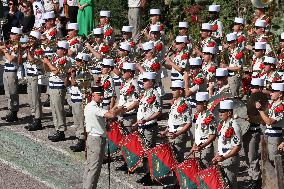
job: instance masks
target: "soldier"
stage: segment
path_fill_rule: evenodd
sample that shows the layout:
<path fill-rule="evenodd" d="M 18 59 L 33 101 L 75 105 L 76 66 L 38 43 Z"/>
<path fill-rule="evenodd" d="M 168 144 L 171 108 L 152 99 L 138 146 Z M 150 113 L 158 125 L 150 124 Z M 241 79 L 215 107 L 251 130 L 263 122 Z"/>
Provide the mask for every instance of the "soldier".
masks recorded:
<path fill-rule="evenodd" d="M 260 114 L 253 111 L 249 111 L 249 108 L 247 113 L 249 118 L 249 122 L 250 124 L 248 132 L 244 134 L 243 139 L 243 144 L 246 160 L 248 167 L 248 173 L 251 178 L 251 181 L 248 187 L 249 188 L 254 189 L 261 188 L 262 181 L 261 180 L 260 158 L 261 157 L 260 152 L 260 145 L 261 129 L 260 127 L 261 123 L 261 119 Z M 258 94 L 262 93 L 262 89 L 264 88 L 264 79 L 256 78 L 252 78 L 251 85 L 251 94 Z"/>
<path fill-rule="evenodd" d="M 109 119 L 114 118 L 122 112 L 126 110 L 122 107 L 116 107 L 111 110 L 105 110 L 100 107 L 100 103 L 102 103 L 104 97 L 103 92 L 103 88 L 100 86 L 92 87 L 92 101 L 85 106 L 84 113 L 86 126 L 87 138 L 86 144 L 87 150 L 87 159 L 85 165 L 85 169 L 83 179 L 83 189 L 95 189 L 97 186 L 105 153 L 106 139 L 106 118 Z"/>
<path fill-rule="evenodd" d="M 153 42 L 154 44 L 155 49 L 157 58 L 160 60 L 162 60 L 164 56 L 165 50 L 164 44 L 161 39 L 160 30 L 160 26 L 158 25 L 152 25 L 150 28 L 150 41 L 148 42 Z"/>
<path fill-rule="evenodd" d="M 284 31 L 282 34 L 281 32 L 280 41 L 279 47 L 278 58 L 279 62 L 277 66 L 279 73 L 280 71 L 283 76 L 284 70 Z"/>
<path fill-rule="evenodd" d="M 130 58 L 131 48 L 130 44 L 125 42 L 121 42 L 118 51 L 118 58 L 116 58 L 115 62 L 115 66 L 113 70 L 113 78 L 115 86 L 115 91 L 119 99 L 120 95 L 118 94 L 120 94 L 119 89 L 121 85 L 121 80 L 120 76 L 122 71 L 123 65 L 130 62 Z"/>
<path fill-rule="evenodd" d="M 210 21 L 209 22 L 212 26 L 212 36 L 217 43 L 217 45 L 221 44 L 221 39 L 223 36 L 223 25 L 221 21 L 219 19 L 220 5 L 210 5 L 209 8 Z"/>
<path fill-rule="evenodd" d="M 155 89 L 155 87 L 154 89 L 156 76 L 154 72 L 144 72 L 143 75 L 143 81 L 144 91 L 141 96 L 140 99 L 137 115 L 137 122 L 132 126 L 134 127 L 138 127 L 138 130 L 142 137 L 147 148 L 151 148 L 155 147 L 156 143 L 157 132 L 158 126 L 157 119 L 160 115 L 162 110 L 162 107 L 160 103 L 160 97 L 158 93 Z M 143 163 L 147 168 L 146 174 L 140 179 L 136 182 L 141 183 L 143 183 L 143 185 L 150 185 L 154 183 L 152 182 L 148 166 L 147 161 Z"/>
<path fill-rule="evenodd" d="M 135 52 L 135 46 L 136 44 L 133 38 L 132 37 L 133 26 L 123 26 L 122 29 L 122 40 L 121 38 L 120 43 L 128 43 L 130 45 L 131 49 L 130 53 L 129 54 L 129 58 L 130 56 L 132 60 L 134 58 L 133 56 Z M 117 48 L 118 45 L 115 42 L 114 44 L 114 48 Z"/>
<path fill-rule="evenodd" d="M 195 94 L 198 92 L 204 92 L 208 89 L 207 88 L 205 81 L 205 76 L 203 72 L 202 71 L 202 59 L 200 58 L 190 58 L 189 61 L 189 70 L 186 70 L 184 75 L 185 89 L 185 96 L 190 98 L 188 99 L 192 108 L 193 108 L 196 106 L 195 99 Z"/>
<path fill-rule="evenodd" d="M 211 37 L 212 33 L 212 25 L 209 23 L 202 23 L 201 30 L 201 39 L 200 43 L 196 44 L 196 45 L 193 50 L 193 54 L 194 54 L 201 57 L 202 55 L 202 49 L 205 47 L 216 47 L 216 43 L 214 39 Z"/>
<path fill-rule="evenodd" d="M 214 95 L 217 95 L 225 93 L 229 94 L 231 93 L 229 84 L 228 83 L 228 76 L 229 74 L 227 69 L 225 68 L 217 68 L 216 71 L 216 77 L 215 75 L 217 82 L 216 81 L 217 85 L 217 90 L 215 90 Z"/>
<path fill-rule="evenodd" d="M 192 45 L 191 41 L 192 37 L 188 34 L 189 28 L 189 26 L 188 22 L 179 22 L 178 29 L 179 27 L 179 34 L 177 35 L 182 36 L 187 36 L 188 40 L 187 46 L 190 53 L 192 52 Z"/>
<path fill-rule="evenodd" d="M 215 140 L 216 136 L 216 121 L 214 115 L 207 109 L 207 105 L 209 100 L 209 96 L 208 92 L 197 92 L 196 95 L 196 102 L 197 104 L 196 109 L 196 113 L 194 114 L 195 132 L 195 139 L 191 152 L 200 152 L 201 156 L 201 160 L 203 164 L 207 167 L 208 167 L 211 161 L 214 156 L 214 150 L 213 141 Z"/>
<path fill-rule="evenodd" d="M 139 82 L 141 85 L 143 78 L 143 73 L 146 72 L 155 72 L 156 77 L 155 84 L 156 89 L 160 96 L 160 97 L 164 95 L 164 90 L 161 81 L 161 64 L 159 59 L 157 58 L 156 53 L 156 49 L 153 42 L 147 42 L 142 45 L 143 51 L 144 49 L 145 58 L 142 64 L 136 64 L 136 66 L 140 72 Z M 143 83 L 140 87 L 143 89 L 142 87 Z"/>
<path fill-rule="evenodd" d="M 229 184 L 231 189 L 238 189 L 237 177 L 240 163 L 238 151 L 239 152 L 241 148 L 241 141 L 242 137 L 240 127 L 236 121 L 233 117 L 233 100 L 225 100 L 220 102 L 219 116 L 221 121 L 217 128 L 218 144 L 218 152 L 212 160 L 213 164 L 220 163 L 228 179 Z"/>
<path fill-rule="evenodd" d="M 56 26 L 55 19 L 55 13 L 53 12 L 47 12 L 45 13 L 44 14 L 45 26 L 45 30 L 42 36 L 43 38 L 44 36 L 47 40 L 48 45 L 49 44 L 56 39 L 62 36 L 61 33 Z"/>
<path fill-rule="evenodd" d="M 268 109 L 268 115 L 265 111 L 266 106 L 265 108 L 258 102 L 257 101 L 255 106 L 257 110 L 258 109 L 263 122 L 266 124 L 265 137 L 267 141 L 268 145 L 268 158 L 271 164 L 274 166 L 274 156 L 278 153 L 277 149 L 278 145 L 282 142 L 283 136 L 282 132 L 283 118 L 283 113 L 284 109 L 283 104 L 283 100 L 284 84 L 282 83 L 272 83 L 272 91 L 270 95 L 271 97 L 271 101 L 269 102 Z"/>
<path fill-rule="evenodd" d="M 122 125 L 124 129 L 124 133 L 127 134 L 131 133 L 133 131 L 132 126 L 137 120 L 137 109 L 139 105 L 139 93 L 137 80 L 133 77 L 135 77 L 135 73 L 136 67 L 134 63 L 124 63 L 122 69 L 123 74 L 121 80 L 120 94 L 121 98 L 119 98 L 118 105 L 119 106 L 124 106 L 126 109 L 125 113 L 123 113 L 119 119 L 122 123 Z M 128 170 L 127 165 L 125 162 L 121 167 L 117 167 L 116 170 L 124 171 L 127 172 Z"/>
<path fill-rule="evenodd" d="M 95 28 L 93 31 L 94 36 L 95 40 L 94 44 L 91 45 L 90 43 L 86 42 L 85 46 L 87 50 L 89 50 L 92 55 L 92 61 L 93 63 L 90 68 L 91 70 L 91 72 L 94 78 L 95 81 L 97 78 L 101 73 L 101 65 L 103 58 L 108 56 L 110 52 L 110 50 L 109 46 L 105 43 L 103 41 L 103 30 L 100 28 Z"/>
<path fill-rule="evenodd" d="M 113 79 L 110 74 L 114 66 L 114 60 L 112 59 L 108 59 L 104 58 L 102 64 L 102 74 L 100 79 L 102 87 L 103 87 L 104 91 L 104 98 L 102 104 L 102 108 L 108 110 L 113 108 L 115 104 L 116 96 L 115 91 L 115 87 Z"/>
<path fill-rule="evenodd" d="M 69 45 L 66 41 L 60 41 L 57 43 L 57 47 L 56 58 L 55 56 L 51 62 L 48 58 L 44 58 L 43 62 L 46 70 L 52 72 L 50 73 L 49 84 L 50 103 L 51 107 L 53 120 L 56 132 L 53 134 L 48 136 L 48 139 L 53 142 L 64 141 L 65 137 L 64 131 L 66 130 L 66 119 L 64 109 L 64 103 L 66 91 L 66 86 L 67 84 L 66 79 L 66 75 L 68 70 L 71 66 L 71 62 L 69 57 L 67 56 Z"/>
<path fill-rule="evenodd" d="M 81 42 L 81 40 L 78 36 L 78 31 L 79 27 L 77 23 L 69 23 L 67 26 L 68 34 L 67 41 L 69 45 L 68 55 L 73 58 L 75 58 L 76 54 L 78 54 L 79 50 L 80 52 L 82 47 Z"/>
<path fill-rule="evenodd" d="M 8 101 L 8 112 L 6 116 L 1 118 L 1 119 L 6 121 L 7 122 L 13 122 L 18 121 L 17 113 L 19 109 L 19 97 L 17 87 L 18 89 L 18 83 L 17 72 L 19 61 L 18 56 L 21 56 L 20 47 L 20 43 L 19 43 L 22 33 L 22 28 L 13 27 L 11 28 L 10 39 L 10 44 L 3 46 L 0 47 L 0 49 L 3 54 L 4 61 L 5 63 L 4 67 L 3 80 L 4 85 L 5 95 Z"/>
<path fill-rule="evenodd" d="M 76 137 L 78 140 L 77 144 L 70 146 L 70 149 L 74 152 L 80 152 L 85 150 L 85 146 L 84 125 L 83 105 L 84 101 L 83 96 L 82 90 L 83 90 L 80 85 L 80 81 L 78 80 L 81 76 L 83 74 L 87 74 L 82 72 L 82 70 L 84 66 L 89 60 L 89 55 L 82 53 L 77 53 L 79 54 L 75 57 L 76 63 L 76 67 L 71 68 L 70 73 L 68 80 L 69 81 L 69 85 L 71 85 L 70 91 L 71 97 L 71 102 L 73 118 L 74 124 L 76 128 Z"/>
<path fill-rule="evenodd" d="M 122 81 L 120 89 L 120 95 L 121 97 L 118 102 L 118 106 L 122 106 L 126 107 L 126 111 L 122 116 L 123 127 L 126 129 L 126 133 L 128 133 L 132 132 L 132 126 L 136 121 L 137 116 L 137 112 L 136 108 L 138 108 L 139 102 L 138 96 L 139 94 L 138 85 L 137 80 L 133 77 L 135 77 L 135 73 L 136 67 L 134 63 L 124 63 L 123 66 L 123 72 Z"/>
<path fill-rule="evenodd" d="M 188 64 L 189 54 L 187 47 L 186 49 L 187 37 L 185 36 L 177 36 L 175 41 L 176 55 L 175 53 L 174 58 L 172 61 L 169 57 L 165 57 L 165 59 L 166 63 L 162 65 L 165 67 L 165 68 L 171 70 L 171 80 L 172 82 L 176 80 L 183 80 L 183 76 L 185 69 L 186 68 Z"/>
<path fill-rule="evenodd" d="M 27 85 L 28 97 L 30 104 L 30 106 L 31 114 L 33 118 L 33 122 L 26 127 L 25 128 L 30 131 L 34 131 L 42 129 L 41 119 L 42 117 L 42 109 L 40 95 L 41 97 L 41 92 L 40 87 L 38 84 L 38 75 L 42 74 L 43 70 L 42 61 L 43 55 L 43 51 L 40 46 L 41 33 L 37 31 L 31 31 L 30 34 L 30 44 L 32 44 L 32 46 L 26 51 L 27 53 L 27 60 L 28 60 L 26 65 L 27 71 L 27 77 L 28 83 Z"/>
<path fill-rule="evenodd" d="M 215 59 L 216 51 L 214 47 L 204 47 L 202 51 L 203 51 L 203 56 L 202 54 L 203 61 L 202 68 L 203 72 L 206 77 L 205 79 L 205 83 L 207 83 L 208 89 L 207 87 L 207 92 L 208 90 L 210 98 L 213 94 L 214 86 L 215 73 L 217 65 L 216 64 L 214 61 Z"/>
<path fill-rule="evenodd" d="M 277 59 L 272 57 L 266 56 L 265 55 L 264 62 L 264 69 L 262 70 L 261 71 L 258 76 L 259 77 L 263 79 L 264 79 L 265 86 L 265 90 L 263 90 L 264 93 L 269 94 L 270 94 L 271 90 L 271 84 L 276 82 L 280 82 L 282 79 L 281 75 L 276 71 L 276 69 Z"/>
<path fill-rule="evenodd" d="M 110 22 L 111 12 L 109 11 L 100 11 L 100 28 L 104 29 L 103 30 L 104 42 L 108 44 L 109 46 L 113 46 L 112 45 L 114 41 L 114 37 L 113 34 L 114 36 L 112 25 L 111 27 Z"/>
<path fill-rule="evenodd" d="M 227 68 L 227 69 L 229 73 L 228 84 L 229 82 L 230 90 L 231 92 L 233 97 L 239 97 L 239 92 L 241 84 L 241 75 L 240 73 L 242 69 L 242 67 L 244 63 L 244 53 L 242 49 L 243 48 L 238 47 L 237 42 L 237 35 L 233 33 L 229 33 L 231 34 L 227 34 L 226 39 L 227 37 L 227 41 L 229 44 L 229 63 L 228 65 L 224 64 L 222 64 L 222 67 Z"/>
<path fill-rule="evenodd" d="M 56 26 L 55 19 L 56 21 L 55 14 L 52 10 L 51 12 L 45 12 L 43 16 L 43 18 L 45 21 L 44 27 L 45 29 L 42 34 L 41 36 L 42 38 L 42 48 L 45 52 L 45 55 L 51 58 L 54 54 L 56 50 L 56 39 L 60 38 L 62 36 L 60 31 Z M 46 101 L 43 102 L 43 106 L 45 107 L 49 107 L 50 106 L 50 102 L 49 87 L 47 87 L 47 93 L 48 97 Z"/>
<path fill-rule="evenodd" d="M 146 30 L 143 31 L 146 38 L 146 39 L 150 40 L 150 27 L 153 25 L 159 25 L 160 27 L 160 32 L 163 37 L 165 34 L 165 28 L 164 23 L 163 25 L 160 21 L 161 14 L 161 10 L 159 9 L 150 9 L 150 22 L 146 29 Z"/>
<path fill-rule="evenodd" d="M 270 17 L 265 14 L 265 8 L 267 7 L 263 7 L 258 5 L 258 6 L 255 11 L 256 21 L 262 20 L 266 22 L 268 26 L 271 22 L 271 21 Z"/>
<path fill-rule="evenodd" d="M 266 47 L 266 43 L 262 42 L 256 42 L 254 48 L 254 54 L 252 64 L 252 71 L 253 71 L 252 75 L 253 77 L 257 77 L 257 76 L 264 67 L 264 64 L 263 64 L 265 52 Z"/>
<path fill-rule="evenodd" d="M 165 137 L 166 135 L 168 138 L 170 143 L 172 144 L 173 150 L 176 156 L 175 156 L 178 162 L 180 163 L 184 161 L 184 154 L 186 149 L 187 133 L 192 125 L 191 122 L 191 114 L 190 107 L 186 99 L 185 100 L 184 86 L 184 82 L 179 80 L 175 80 L 177 81 L 172 82 L 172 88 L 171 86 L 173 97 L 173 103 L 170 109 L 167 129 L 161 132 L 161 136 Z"/>
<path fill-rule="evenodd" d="M 244 29 L 245 23 L 246 23 L 244 18 L 237 17 L 236 16 L 234 20 L 233 33 L 235 33 L 237 36 L 237 41 L 238 47 L 242 49 L 243 50 L 245 48 L 246 44 L 246 37 L 244 33 Z"/>

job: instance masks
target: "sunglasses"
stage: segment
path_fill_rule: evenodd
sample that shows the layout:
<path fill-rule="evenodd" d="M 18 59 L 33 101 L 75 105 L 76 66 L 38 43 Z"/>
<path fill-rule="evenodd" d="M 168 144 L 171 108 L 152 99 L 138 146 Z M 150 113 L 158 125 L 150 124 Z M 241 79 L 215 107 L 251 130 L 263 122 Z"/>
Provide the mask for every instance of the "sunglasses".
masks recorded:
<path fill-rule="evenodd" d="M 13 3 L 9 3 L 9 6 L 15 5 Z"/>
<path fill-rule="evenodd" d="M 255 52 L 265 51 L 264 50 L 260 49 L 254 49 Z"/>
<path fill-rule="evenodd" d="M 231 110 L 223 109 L 219 109 L 218 112 L 221 113 L 225 113 L 230 111 Z"/>
<path fill-rule="evenodd" d="M 144 77 L 143 82 L 151 81 L 149 79 L 145 79 Z"/>

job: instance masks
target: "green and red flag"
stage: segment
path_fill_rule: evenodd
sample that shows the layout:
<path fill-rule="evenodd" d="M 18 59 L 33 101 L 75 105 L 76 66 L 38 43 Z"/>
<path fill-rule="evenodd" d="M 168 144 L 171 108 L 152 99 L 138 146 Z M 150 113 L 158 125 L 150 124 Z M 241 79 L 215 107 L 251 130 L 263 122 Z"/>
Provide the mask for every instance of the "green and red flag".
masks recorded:
<path fill-rule="evenodd" d="M 199 181 L 199 188 L 202 189 L 229 189 L 229 187 L 227 183 L 225 181 L 221 172 L 217 166 L 213 166 L 199 172 L 196 176 L 198 181 Z"/>
<path fill-rule="evenodd" d="M 177 164 L 177 162 L 175 158 L 172 150 L 170 144 L 166 144 L 168 143 L 164 144 L 161 144 L 155 147 L 148 151 L 148 157 L 150 172 L 152 178 L 158 180 L 163 178 L 170 174 L 174 169 Z"/>
<path fill-rule="evenodd" d="M 195 158 L 191 158 L 193 159 L 188 159 L 177 165 L 175 170 L 176 176 L 177 178 L 181 189 L 197 189 L 199 185 L 199 183 L 196 178 L 196 174 L 201 170 L 199 161 Z"/>
<path fill-rule="evenodd" d="M 146 149 L 144 145 L 143 144 L 142 140 L 139 135 L 138 132 L 134 132 L 130 134 L 129 134 L 126 136 L 124 138 L 121 142 L 121 151 L 126 163 L 127 163 L 128 168 L 129 172 L 132 172 L 141 164 L 146 153 Z"/>
<path fill-rule="evenodd" d="M 124 136 L 124 135 L 122 131 L 121 124 L 119 122 L 115 121 L 116 122 L 112 122 L 109 126 L 107 133 L 106 133 L 109 145 L 110 154 L 112 155 L 116 153 L 120 150 L 120 144 Z M 106 153 L 108 152 L 106 149 Z"/>

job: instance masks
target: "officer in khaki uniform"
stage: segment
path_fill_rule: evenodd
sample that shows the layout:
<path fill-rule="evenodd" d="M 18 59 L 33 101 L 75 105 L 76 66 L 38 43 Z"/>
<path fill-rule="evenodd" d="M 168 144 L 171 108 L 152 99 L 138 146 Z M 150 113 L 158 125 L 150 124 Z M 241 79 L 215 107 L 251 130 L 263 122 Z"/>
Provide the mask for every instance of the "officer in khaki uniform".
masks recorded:
<path fill-rule="evenodd" d="M 184 87 L 184 82 L 179 80 L 177 80 L 172 82 L 172 88 L 171 86 L 173 96 L 173 100 L 174 100 L 170 110 L 168 122 L 168 128 L 164 131 L 160 132 L 162 136 L 167 136 L 169 140 L 170 144 L 171 143 L 178 162 L 180 163 L 184 161 L 184 155 L 186 148 L 187 137 L 187 133 L 191 126 L 192 126 L 191 121 L 191 110 L 190 106 L 185 98 Z"/>
<path fill-rule="evenodd" d="M 256 107 L 259 111 L 260 115 L 262 119 L 266 125 L 265 136 L 266 141 L 267 139 L 268 147 L 268 158 L 271 164 L 274 165 L 274 156 L 278 154 L 279 153 L 277 148 L 280 143 L 281 143 L 283 139 L 282 126 L 283 128 L 284 118 L 283 120 L 284 113 L 283 100 L 284 87 L 284 83 L 272 83 L 272 93 L 270 94 L 271 98 L 268 109 L 268 114 L 265 113 L 264 108 L 259 102 L 256 103 Z"/>
<path fill-rule="evenodd" d="M 233 97 L 239 97 L 239 92 L 241 84 L 241 76 L 239 72 L 243 69 L 242 68 L 244 61 L 244 53 L 242 49 L 243 48 L 238 47 L 237 42 L 237 34 L 233 33 L 229 33 L 231 34 L 227 34 L 226 39 L 227 37 L 227 41 L 229 44 L 229 65 L 223 64 L 222 67 L 226 67 L 229 73 L 228 82 Z"/>
<path fill-rule="evenodd" d="M 82 69 L 84 66 L 89 60 L 89 55 L 88 55 L 84 53 L 77 53 L 79 54 L 75 57 L 76 63 L 75 62 L 77 69 L 71 68 L 70 72 L 71 70 L 70 76 L 68 79 L 70 83 L 71 87 L 70 89 L 71 99 L 72 112 L 73 116 L 74 124 L 76 128 L 76 136 L 78 140 L 77 144 L 70 146 L 70 148 L 73 152 L 77 152 L 84 151 L 85 149 L 85 145 L 84 126 L 83 105 L 85 99 L 83 99 L 82 88 L 81 88 L 79 79 L 83 77 L 82 76 L 86 74 L 87 73 L 83 73 Z M 91 86 L 87 86 L 87 88 L 89 87 Z"/>
<path fill-rule="evenodd" d="M 67 80 L 66 76 L 68 71 L 72 64 L 69 57 L 68 58 L 67 53 L 69 46 L 66 41 L 58 41 L 57 46 L 57 53 L 56 58 L 55 56 L 51 62 L 48 58 L 44 58 L 44 65 L 48 72 L 50 70 L 49 86 L 50 102 L 52 113 L 53 121 L 55 128 L 56 132 L 53 134 L 48 136 L 48 139 L 52 141 L 52 142 L 56 142 L 65 140 L 65 136 L 64 132 L 66 129 L 66 119 L 64 109 L 64 103 L 66 91 Z"/>
<path fill-rule="evenodd" d="M 251 178 L 251 181 L 248 188 L 256 189 L 257 188 L 261 188 L 262 181 L 261 180 L 260 158 L 261 158 L 260 150 L 260 146 L 261 128 L 260 129 L 261 122 L 261 118 L 259 113 L 256 114 L 255 112 L 251 111 L 248 110 L 247 114 L 248 114 L 250 125 L 248 132 L 244 134 L 243 139 L 243 144 L 247 165 L 248 163 L 248 173 Z M 251 85 L 251 94 L 257 94 L 261 93 L 263 88 L 264 88 L 264 79 L 258 78 L 252 78 Z"/>
<path fill-rule="evenodd" d="M 221 121 L 217 127 L 218 145 L 218 152 L 212 160 L 213 164 L 220 163 L 225 173 L 229 183 L 231 189 L 238 189 L 237 178 L 240 163 L 238 151 L 239 152 L 241 148 L 241 141 L 242 137 L 240 127 L 236 121 L 233 117 L 233 100 L 225 100 L 220 102 L 219 116 Z"/>
<path fill-rule="evenodd" d="M 207 105 L 209 100 L 209 96 L 208 92 L 198 92 L 196 95 L 197 106 L 196 107 L 196 112 L 194 116 L 195 128 L 195 139 L 194 144 L 191 150 L 193 152 L 200 152 L 201 158 L 202 163 L 207 167 L 208 167 L 211 161 L 214 156 L 214 150 L 213 141 L 215 140 L 216 136 L 216 121 L 214 115 L 208 110 L 207 109 Z"/>
<path fill-rule="evenodd" d="M 84 113 L 86 126 L 87 138 L 86 144 L 87 150 L 87 159 L 85 163 L 85 169 L 83 179 L 83 189 L 96 189 L 100 174 L 104 156 L 105 155 L 106 137 L 106 118 L 114 118 L 119 114 L 125 111 L 125 108 L 121 107 L 116 107 L 111 110 L 106 110 L 100 107 L 103 100 L 103 88 L 100 86 L 92 87 L 92 101 L 85 106 Z"/>
<path fill-rule="evenodd" d="M 5 63 L 4 67 L 3 80 L 4 85 L 5 95 L 8 101 L 8 114 L 0 119 L 10 122 L 18 121 L 17 113 L 19 109 L 19 105 L 18 84 L 17 72 L 18 66 L 18 56 L 21 56 L 21 54 L 18 54 L 19 50 L 19 44 L 20 38 L 22 34 L 22 29 L 20 28 L 13 27 L 12 26 L 10 35 L 11 45 L 3 46 L 0 47 L 0 51 L 4 54 L 3 58 Z"/>
<path fill-rule="evenodd" d="M 154 88 L 155 84 L 156 74 L 153 72 L 144 72 L 143 75 L 143 81 L 144 91 L 141 96 L 140 99 L 137 115 L 137 119 L 138 121 L 132 126 L 137 127 L 138 127 L 138 130 L 144 140 L 144 142 L 147 148 L 151 148 L 155 147 L 156 143 L 157 133 L 158 126 L 157 119 L 160 115 L 162 110 L 162 107 L 160 103 L 160 97 L 158 93 Z M 149 170 L 147 165 L 147 173 L 139 180 L 137 182 L 145 184 L 152 184 L 152 180 L 151 179 Z M 144 162 L 144 166 L 146 166 L 148 162 Z"/>
<path fill-rule="evenodd" d="M 37 42 L 39 41 L 41 37 L 41 33 L 37 31 L 31 31 L 30 36 L 30 43 L 33 43 L 33 47 L 27 51 L 27 58 L 28 60 L 26 65 L 27 69 L 27 74 L 28 86 L 27 84 L 28 97 L 30 104 L 31 114 L 33 117 L 33 122 L 26 127 L 25 128 L 30 131 L 33 131 L 42 129 L 41 119 L 42 117 L 42 108 L 40 96 L 41 96 L 40 86 L 38 84 L 38 75 L 42 73 L 43 69 L 42 64 L 43 51 L 40 46 L 41 45 Z"/>

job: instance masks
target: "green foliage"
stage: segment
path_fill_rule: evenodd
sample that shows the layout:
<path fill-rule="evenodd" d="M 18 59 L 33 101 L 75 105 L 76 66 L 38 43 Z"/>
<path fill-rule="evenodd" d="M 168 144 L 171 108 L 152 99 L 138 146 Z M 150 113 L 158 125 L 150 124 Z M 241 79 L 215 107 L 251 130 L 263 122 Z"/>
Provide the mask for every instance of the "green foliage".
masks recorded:
<path fill-rule="evenodd" d="M 111 12 L 111 22 L 112 26 L 116 29 L 121 29 L 123 25 L 128 25 L 128 1 L 126 0 L 110 0 L 112 1 L 106 0 L 94 0 L 95 8 L 95 21 L 96 27 L 99 23 L 99 12 L 102 10 L 110 10 Z"/>

